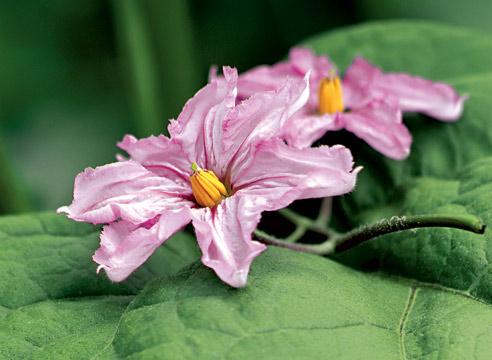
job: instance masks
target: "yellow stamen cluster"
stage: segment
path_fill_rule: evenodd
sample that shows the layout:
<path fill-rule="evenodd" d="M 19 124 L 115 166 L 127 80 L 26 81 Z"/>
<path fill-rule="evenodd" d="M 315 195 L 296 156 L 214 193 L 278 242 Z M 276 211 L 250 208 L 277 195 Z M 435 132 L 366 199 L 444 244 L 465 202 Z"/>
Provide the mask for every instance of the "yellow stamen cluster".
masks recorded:
<path fill-rule="evenodd" d="M 193 194 L 197 203 L 204 207 L 213 207 L 219 204 L 223 199 L 229 195 L 225 186 L 217 177 L 213 171 L 202 169 L 195 162 L 192 165 L 193 174 L 190 176 L 190 180 Z"/>
<path fill-rule="evenodd" d="M 340 80 L 338 76 L 331 76 L 323 79 L 320 84 L 319 91 L 319 100 L 318 109 L 320 114 L 333 114 L 338 112 L 342 112 L 344 108 L 342 86 Z"/>

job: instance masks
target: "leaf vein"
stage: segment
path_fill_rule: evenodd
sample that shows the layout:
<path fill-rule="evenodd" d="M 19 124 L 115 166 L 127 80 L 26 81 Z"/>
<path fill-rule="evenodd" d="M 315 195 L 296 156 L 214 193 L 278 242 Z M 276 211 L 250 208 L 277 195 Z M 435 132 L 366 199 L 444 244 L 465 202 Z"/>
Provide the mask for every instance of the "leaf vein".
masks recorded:
<path fill-rule="evenodd" d="M 417 294 L 418 288 L 413 285 L 410 289 L 408 298 L 406 303 L 400 320 L 399 327 L 399 333 L 400 353 L 403 360 L 407 360 L 405 344 L 404 342 L 405 332 L 405 327 L 409 317 L 409 315 L 412 310 Z"/>

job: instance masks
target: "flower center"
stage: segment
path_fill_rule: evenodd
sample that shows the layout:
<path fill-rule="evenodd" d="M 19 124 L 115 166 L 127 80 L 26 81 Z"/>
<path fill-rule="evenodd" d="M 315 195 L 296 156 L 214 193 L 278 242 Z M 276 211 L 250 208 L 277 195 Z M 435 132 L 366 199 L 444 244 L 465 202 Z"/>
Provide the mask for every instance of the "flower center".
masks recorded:
<path fill-rule="evenodd" d="M 318 110 L 320 114 L 333 114 L 344 110 L 342 85 L 338 76 L 330 76 L 323 79 L 320 84 L 319 89 L 319 99 Z"/>
<path fill-rule="evenodd" d="M 223 199 L 229 195 L 225 186 L 218 178 L 213 171 L 200 168 L 195 162 L 191 165 L 193 172 L 189 179 L 191 183 L 192 191 L 196 201 L 200 205 L 204 207 L 213 207 L 219 204 Z"/>

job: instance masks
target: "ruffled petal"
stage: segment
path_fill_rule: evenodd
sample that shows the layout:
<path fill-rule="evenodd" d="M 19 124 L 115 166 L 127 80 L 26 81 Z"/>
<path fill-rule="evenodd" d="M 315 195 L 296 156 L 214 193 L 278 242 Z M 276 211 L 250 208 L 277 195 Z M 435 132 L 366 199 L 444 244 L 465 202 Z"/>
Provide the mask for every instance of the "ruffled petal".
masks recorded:
<path fill-rule="evenodd" d="M 221 144 L 220 136 L 222 129 L 222 123 L 225 116 L 235 105 L 237 89 L 237 72 L 235 68 L 224 67 L 224 78 L 216 79 L 195 94 L 195 96 L 186 103 L 182 111 L 176 120 L 171 121 L 168 129 L 172 139 L 180 143 L 184 152 L 189 160 L 193 162 L 197 162 L 201 167 L 206 168 L 210 167 L 207 163 L 209 156 L 207 152 L 213 150 L 214 144 Z"/>
<path fill-rule="evenodd" d="M 130 135 L 126 135 L 121 142 L 118 143 L 118 146 L 129 154 L 131 158 L 142 165 L 150 171 L 159 176 L 165 177 L 178 182 L 187 182 L 191 172 L 191 161 L 187 156 L 180 142 L 170 139 L 163 135 L 157 136 L 152 136 L 142 139 L 138 139 Z"/>
<path fill-rule="evenodd" d="M 300 148 L 310 147 L 314 142 L 318 140 L 328 131 L 336 131 L 342 128 L 341 124 L 338 120 L 338 116 L 334 115 L 326 114 L 321 115 L 301 110 L 288 120 L 284 128 L 282 137 L 286 140 L 289 145 Z"/>
<path fill-rule="evenodd" d="M 330 72 L 335 68 L 333 64 L 327 56 L 317 56 L 310 48 L 295 47 L 290 50 L 289 55 L 289 60 L 292 65 L 292 68 L 296 71 L 302 76 L 306 74 L 310 70 L 316 78 L 316 76 L 324 77 L 328 76 Z"/>
<path fill-rule="evenodd" d="M 224 78 L 217 79 L 202 90 L 191 100 L 187 104 L 177 121 L 169 128 L 174 141 L 181 143 L 183 149 L 188 149 L 189 159 L 198 163 L 200 167 L 213 170 L 219 178 L 224 179 L 230 169 L 232 158 L 237 159 L 237 154 L 249 147 L 251 142 L 261 139 L 279 135 L 284 122 L 304 105 L 309 96 L 308 74 L 304 79 L 287 81 L 285 85 L 276 92 L 265 92 L 256 94 L 234 107 L 234 93 L 236 78 L 235 70 L 228 68 L 224 68 Z M 195 127 L 188 124 L 192 122 L 196 123 Z M 218 104 L 214 105 L 217 100 Z"/>
<path fill-rule="evenodd" d="M 318 91 L 322 79 L 337 71 L 336 67 L 327 56 L 317 56 L 311 49 L 305 48 L 292 48 L 289 54 L 289 60 L 292 68 L 300 74 L 304 75 L 311 71 L 310 82 L 310 87 L 311 91 L 309 100 L 306 106 L 311 112 L 316 110 L 319 102 Z"/>
<path fill-rule="evenodd" d="M 242 287 L 246 285 L 248 273 L 253 259 L 266 249 L 265 245 L 251 239 L 251 235 L 259 222 L 261 212 L 249 198 L 238 196 L 232 196 L 222 201 L 216 208 L 192 209 L 192 220 L 199 246 L 202 252 L 202 260 L 203 264 L 213 269 L 221 280 L 233 287 Z"/>
<path fill-rule="evenodd" d="M 398 98 L 400 108 L 406 112 L 418 112 L 426 114 L 434 118 L 445 121 L 457 121 L 461 116 L 463 111 L 464 103 L 468 97 L 459 95 L 450 85 L 438 82 L 434 82 L 418 77 L 411 76 L 403 73 L 399 74 L 385 74 L 378 80 L 377 89 L 383 93 L 387 93 Z"/>
<path fill-rule="evenodd" d="M 363 107 L 372 100 L 375 96 L 379 97 L 381 95 L 375 89 L 375 84 L 381 75 L 381 70 L 375 67 L 360 57 L 357 57 L 346 71 L 342 84 L 343 90 L 343 98 L 345 106 L 350 109 Z"/>
<path fill-rule="evenodd" d="M 213 65 L 214 66 L 211 66 L 209 70 L 208 81 L 210 83 L 216 81 L 221 77 L 217 74 L 218 70 L 217 66 Z"/>
<path fill-rule="evenodd" d="M 191 191 L 190 187 L 179 184 L 169 179 L 157 176 L 134 161 L 123 161 L 95 168 L 88 168 L 77 176 L 75 180 L 73 201 L 71 205 L 58 208 L 58 213 L 65 213 L 73 220 L 89 222 L 95 224 L 108 223 L 121 219 L 137 224 L 143 223 L 160 214 L 165 210 L 177 209 L 190 204 Z"/>
<path fill-rule="evenodd" d="M 236 171 L 236 167 L 247 161 L 249 148 L 255 143 L 264 139 L 268 139 L 282 135 L 284 130 L 284 126 L 289 118 L 290 118 L 301 109 L 308 99 L 309 95 L 309 72 L 303 79 L 299 80 L 289 79 L 283 87 L 275 92 L 265 92 L 255 94 L 237 106 L 231 111 L 224 124 L 222 162 L 226 166 L 219 171 L 222 173 L 228 168 L 232 174 Z"/>
<path fill-rule="evenodd" d="M 281 87 L 285 82 L 286 79 L 290 77 L 297 78 L 301 78 L 305 75 L 297 71 L 288 63 L 278 63 L 271 66 L 265 65 L 261 65 L 241 74 L 238 79 L 238 95 L 239 99 L 245 99 L 259 92 L 274 91 Z"/>
<path fill-rule="evenodd" d="M 344 81 L 344 89 L 347 93 L 347 107 L 358 107 L 369 99 L 382 98 L 388 95 L 397 99 L 401 110 L 407 112 L 420 112 L 444 121 L 455 121 L 461 116 L 467 96 L 460 96 L 453 87 L 445 83 L 432 81 L 403 73 L 385 73 L 362 58 L 357 58 L 349 68 Z"/>
<path fill-rule="evenodd" d="M 234 191 L 256 197 L 263 202 L 261 206 L 263 210 L 275 210 L 285 207 L 293 201 L 298 199 L 337 196 L 352 191 L 356 182 L 356 177 L 360 168 L 353 169 L 353 160 L 350 150 L 340 145 L 331 147 L 325 146 L 314 148 L 297 149 L 289 146 L 279 139 L 274 139 L 258 144 L 250 153 L 250 161 L 233 174 Z"/>
<path fill-rule="evenodd" d="M 287 78 L 295 78 L 299 79 L 305 76 L 309 72 L 311 72 L 310 82 L 310 86 L 312 90 L 308 103 L 311 108 L 316 107 L 317 101 L 317 90 L 322 79 L 330 74 L 335 68 L 327 56 L 317 56 L 311 49 L 298 47 L 290 50 L 288 60 L 284 62 L 280 62 L 271 66 L 263 65 L 252 69 L 240 75 L 238 81 L 238 96 L 241 100 L 247 98 L 258 92 L 273 91 L 278 89 L 284 85 Z"/>
<path fill-rule="evenodd" d="M 150 227 L 136 226 L 126 221 L 122 221 L 105 226 L 100 236 L 101 240 L 100 248 L 94 253 L 93 260 L 100 265 L 97 271 L 104 269 L 108 277 L 113 281 L 117 282 L 125 280 L 129 275 L 139 267 L 152 255 L 154 251 L 176 232 L 190 222 L 190 216 L 189 209 L 184 209 L 177 211 L 171 211 L 163 213 Z"/>
<path fill-rule="evenodd" d="M 339 118 L 345 129 L 353 133 L 360 138 L 364 140 L 375 149 L 388 157 L 399 160 L 406 158 L 409 154 L 412 141 L 412 136 L 406 127 L 402 122 L 402 115 L 397 105 L 389 99 L 383 100 L 375 100 L 363 107 L 347 113 L 343 113 L 339 114 Z"/>

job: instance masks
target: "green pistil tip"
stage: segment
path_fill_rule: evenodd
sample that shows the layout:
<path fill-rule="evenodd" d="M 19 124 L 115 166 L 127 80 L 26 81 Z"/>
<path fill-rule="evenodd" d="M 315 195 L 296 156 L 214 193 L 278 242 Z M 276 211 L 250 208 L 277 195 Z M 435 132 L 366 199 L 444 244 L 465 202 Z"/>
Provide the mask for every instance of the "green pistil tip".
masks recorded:
<path fill-rule="evenodd" d="M 195 172 L 199 169 L 199 168 L 196 162 L 193 162 L 191 165 L 192 170 Z"/>

